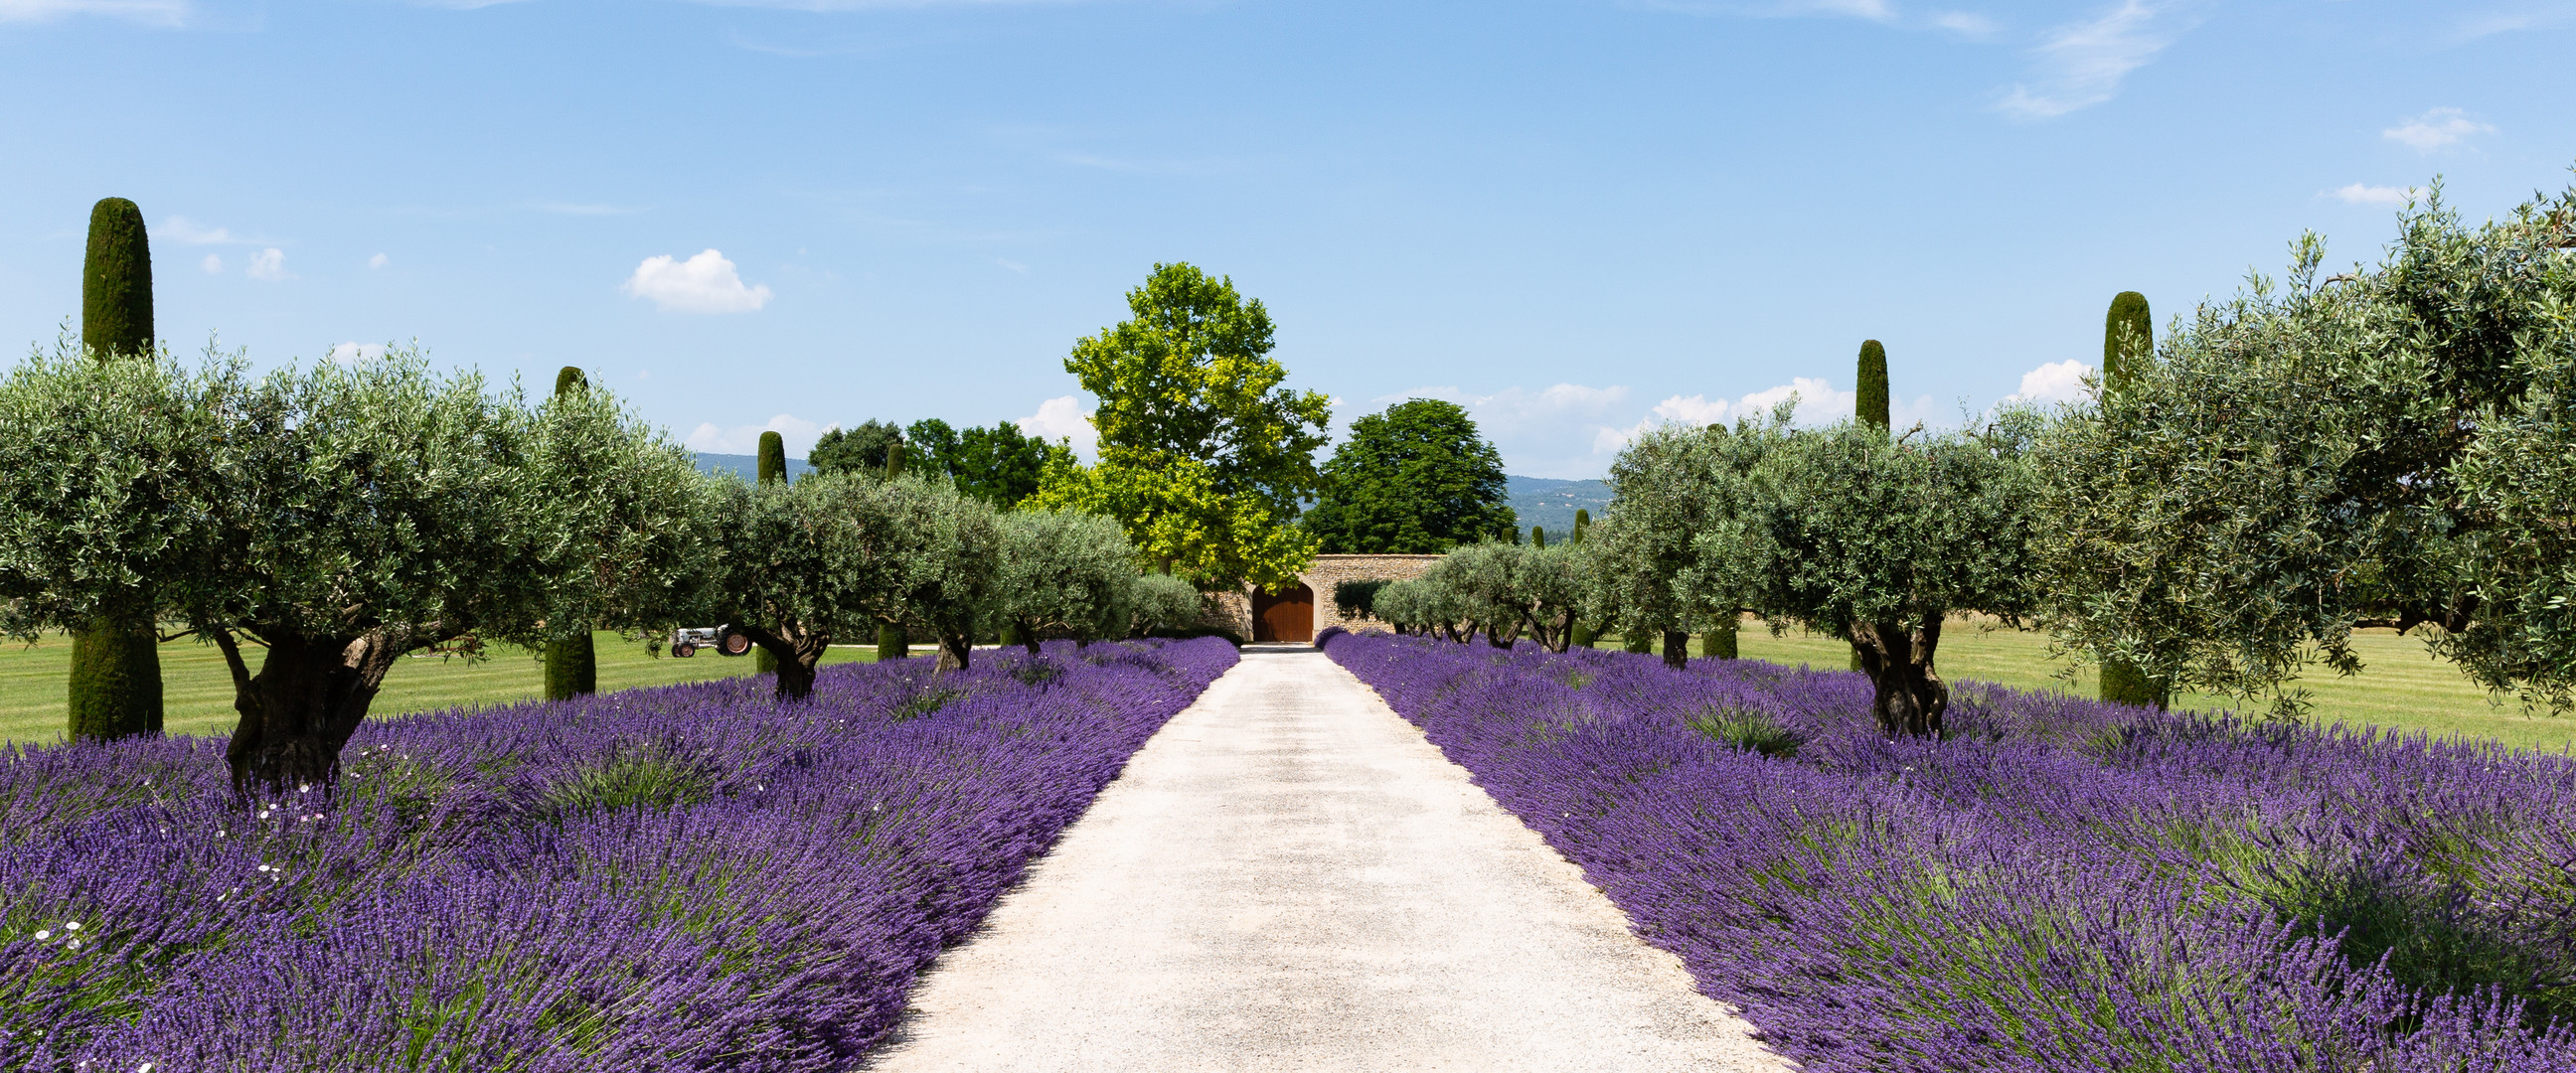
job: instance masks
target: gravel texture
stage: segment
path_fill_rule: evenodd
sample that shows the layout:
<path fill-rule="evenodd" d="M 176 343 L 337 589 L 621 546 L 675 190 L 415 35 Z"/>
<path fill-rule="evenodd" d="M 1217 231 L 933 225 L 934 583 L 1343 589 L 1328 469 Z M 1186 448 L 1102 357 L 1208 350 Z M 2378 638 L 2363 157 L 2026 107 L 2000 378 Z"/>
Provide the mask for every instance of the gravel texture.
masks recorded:
<path fill-rule="evenodd" d="M 1776 1070 L 1790 1067 L 1751 1038 L 1749 1026 L 1695 990 L 1678 960 L 1635 939 L 1619 910 L 1358 681 L 1310 647 L 1247 647 L 1244 660 L 1155 736 L 972 939 L 943 955 L 912 993 L 910 1010 L 875 1070 Z"/>

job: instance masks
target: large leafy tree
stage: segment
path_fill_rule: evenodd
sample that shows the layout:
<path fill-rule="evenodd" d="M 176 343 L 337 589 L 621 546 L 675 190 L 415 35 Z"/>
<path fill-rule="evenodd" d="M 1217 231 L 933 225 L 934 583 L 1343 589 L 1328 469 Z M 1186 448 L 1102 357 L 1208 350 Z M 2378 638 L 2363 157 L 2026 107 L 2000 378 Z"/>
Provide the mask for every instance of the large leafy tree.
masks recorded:
<path fill-rule="evenodd" d="M 913 455 L 910 464 L 923 471 L 946 474 L 961 492 L 1008 510 L 1037 490 L 1050 463 L 1060 458 L 1071 462 L 1071 447 L 1028 435 L 1008 421 L 991 426 L 955 429 L 939 418 L 916 421 L 904 431 Z"/>
<path fill-rule="evenodd" d="M 1273 326 L 1261 302 L 1241 296 L 1228 279 L 1214 278 L 1187 264 L 1157 265 L 1147 282 L 1127 295 L 1132 318 L 1077 342 L 1064 365 L 1101 403 L 1092 420 L 1099 433 L 1100 461 L 1093 467 L 1055 466 L 1037 498 L 1041 505 L 1079 508 L 1118 517 L 1141 552 L 1211 590 L 1250 582 L 1272 587 L 1289 583 L 1313 554 L 1313 537 L 1289 525 L 1322 483 L 1312 455 L 1323 443 L 1330 408 L 1323 394 L 1283 389 L 1286 369 L 1271 357 Z"/>
<path fill-rule="evenodd" d="M 99 363 L 68 351 L 30 359 L 0 384 L 0 410 L 15 435 L 0 439 L 0 628 L 22 637 L 80 622 L 142 590 L 152 592 L 158 613 L 219 647 L 230 670 L 240 722 L 226 750 L 237 784 L 326 783 L 395 659 L 426 647 L 503 640 L 536 647 L 549 639 L 549 620 L 628 626 L 665 622 L 676 605 L 678 565 L 694 559 L 701 484 L 686 450 L 636 420 L 603 391 L 568 392 L 532 410 L 517 391 L 493 393 L 477 375 L 436 375 L 417 352 L 254 375 L 239 357 L 187 369 L 162 358 Z"/>
<path fill-rule="evenodd" d="M 1692 541 L 1698 556 L 1683 587 L 1710 602 L 1747 607 L 1781 630 L 1792 623 L 1849 639 L 1874 685 L 1874 712 L 1886 734 L 1939 735 L 1949 694 L 1935 664 L 1943 623 L 1951 614 L 1983 612 L 2015 624 L 2032 610 L 2031 477 L 2026 455 L 2038 418 L 2026 412 L 2008 412 L 1980 433 L 1893 437 L 1873 424 L 1855 421 L 1818 432 L 1791 431 L 1783 424 L 1737 426 L 1728 455 L 1743 463 L 1714 470 L 1708 515 Z"/>
<path fill-rule="evenodd" d="M 1507 501 L 1506 479 L 1497 449 L 1481 436 L 1465 409 L 1447 401 L 1413 399 L 1354 421 L 1350 435 L 1322 468 L 1326 489 L 1300 523 L 1317 537 L 1323 553 L 1435 554 L 1484 540 L 1508 540 L 1519 524 Z"/>
<path fill-rule="evenodd" d="M 2052 621 L 2068 646 L 2131 663 L 2161 685 L 2273 700 L 2278 710 L 2296 711 L 2303 698 L 2285 683 L 2316 661 L 2348 674 L 2360 667 L 2348 640 L 2356 627 L 2428 628 L 2430 646 L 2488 688 L 2520 691 L 2528 705 L 2576 708 L 2576 577 L 2565 504 L 2576 501 L 2576 477 L 2567 461 L 2576 343 L 2576 196 L 2537 198 L 2504 219 L 2469 227 L 2436 195 L 2403 216 L 2400 235 L 2377 266 L 2324 276 L 2319 242 L 2303 237 L 2284 283 L 2258 278 L 2235 300 L 2203 305 L 2154 351 L 2122 362 L 2119 388 L 2068 414 L 2040 449 Z"/>
<path fill-rule="evenodd" d="M 871 419 L 847 431 L 836 425 L 826 430 L 808 452 L 807 463 L 818 473 L 850 472 L 882 475 L 886 470 L 890 454 L 903 440 L 903 430 L 893 423 Z"/>

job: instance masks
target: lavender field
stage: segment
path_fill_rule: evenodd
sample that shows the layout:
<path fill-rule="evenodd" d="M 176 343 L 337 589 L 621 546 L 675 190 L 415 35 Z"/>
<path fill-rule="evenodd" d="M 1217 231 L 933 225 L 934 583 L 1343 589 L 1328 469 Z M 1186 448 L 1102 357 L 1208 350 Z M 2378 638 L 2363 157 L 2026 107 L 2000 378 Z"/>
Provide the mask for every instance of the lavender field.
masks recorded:
<path fill-rule="evenodd" d="M 1741 1008 L 1772 1046 L 1811 1070 L 2576 1071 L 2576 761 L 2560 756 L 2152 711 L 1960 684 L 1944 741 L 1889 741 L 1874 732 L 1862 675 L 1701 660 L 1676 674 L 1649 656 L 1579 650 L 1563 654 L 1334 633 L 1325 647 L 1620 904 L 1642 937 L 1680 955 L 1705 993 Z"/>
<path fill-rule="evenodd" d="M 1043 659 L 999 654 L 967 672 L 933 680 L 929 660 L 825 669 L 808 704 L 777 704 L 766 681 L 735 680 L 368 723 L 350 744 L 335 799 L 317 789 L 244 806 L 230 792 L 220 737 L 0 749 L 0 1068 L 15 1070 L 848 1070 L 892 1025 L 911 981 L 944 944 L 960 939 L 1154 731 L 1237 659 L 1225 641 L 1048 646 Z"/>

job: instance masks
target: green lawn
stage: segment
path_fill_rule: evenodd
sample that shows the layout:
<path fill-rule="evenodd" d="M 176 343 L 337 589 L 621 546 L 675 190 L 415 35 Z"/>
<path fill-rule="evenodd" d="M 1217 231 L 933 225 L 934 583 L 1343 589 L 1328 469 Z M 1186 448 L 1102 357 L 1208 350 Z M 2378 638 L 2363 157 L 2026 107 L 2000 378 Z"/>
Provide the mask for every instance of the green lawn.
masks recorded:
<path fill-rule="evenodd" d="M 406 657 L 389 674 L 370 714 L 386 716 L 538 698 L 543 688 L 541 665 L 527 649 L 501 648 L 489 659 L 470 664 L 460 659 Z M 0 641 L 0 742 L 55 742 L 63 737 L 70 641 L 50 635 L 32 647 Z M 196 733 L 229 731 L 236 722 L 230 678 L 218 649 L 189 640 L 161 645 L 167 732 Z M 603 691 L 749 675 L 755 670 L 754 657 L 723 658 L 707 651 L 686 659 L 647 656 L 642 645 L 605 632 L 597 634 L 598 682 Z M 870 646 L 833 647 L 823 663 L 873 661 L 875 648 Z M 256 669 L 257 649 L 244 653 Z"/>
<path fill-rule="evenodd" d="M 2356 636 L 2355 647 L 2367 666 L 2361 674 L 2346 679 L 2321 666 L 2300 683 L 2313 694 L 2312 720 L 2496 740 L 2512 746 L 2558 752 L 2576 749 L 2576 718 L 2525 715 L 2512 697 L 2497 706 L 2452 665 L 2432 659 L 2421 640 L 2372 629 Z M 1983 632 L 1955 624 L 1943 633 L 1937 658 L 1939 670 L 1948 680 L 1975 679 L 2018 688 L 2067 690 L 2091 697 L 2099 689 L 2095 673 L 2088 667 L 2071 682 L 2054 677 L 2063 664 L 2049 660 L 2046 634 L 2006 630 Z M 1759 622 L 1748 620 L 1739 636 L 1739 652 L 1745 658 L 1839 670 L 1849 667 L 1849 647 L 1843 640 L 1795 631 L 1775 638 Z M 2187 694 L 2176 701 L 2178 707 L 2214 709 L 2236 706 L 2222 698 Z"/>

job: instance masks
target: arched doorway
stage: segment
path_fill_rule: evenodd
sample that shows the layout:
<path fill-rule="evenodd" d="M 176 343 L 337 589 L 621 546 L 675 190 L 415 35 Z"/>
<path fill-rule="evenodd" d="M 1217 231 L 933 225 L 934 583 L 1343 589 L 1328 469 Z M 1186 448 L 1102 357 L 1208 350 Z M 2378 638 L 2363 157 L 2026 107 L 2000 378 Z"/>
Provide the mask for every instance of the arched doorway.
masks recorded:
<path fill-rule="evenodd" d="M 1301 582 L 1275 596 L 1256 586 L 1252 597 L 1254 641 L 1307 642 L 1313 639 L 1314 599 L 1313 590 Z"/>

